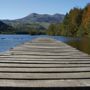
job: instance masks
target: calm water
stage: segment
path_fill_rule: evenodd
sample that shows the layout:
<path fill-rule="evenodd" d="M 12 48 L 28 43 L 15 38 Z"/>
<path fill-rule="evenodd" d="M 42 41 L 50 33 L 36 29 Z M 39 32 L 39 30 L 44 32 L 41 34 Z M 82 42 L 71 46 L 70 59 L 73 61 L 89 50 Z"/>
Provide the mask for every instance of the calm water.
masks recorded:
<path fill-rule="evenodd" d="M 43 36 L 45 35 L 37 36 L 23 35 L 0 35 L 0 52 L 3 52 L 9 50 L 9 49 L 21 44 L 25 42 L 30 41 L 35 38 L 39 37 L 43 37 L 41 38 L 45 37 L 49 37 L 51 36 Z M 52 35 L 51 38 L 55 38 L 62 41 L 66 41 L 66 38 L 62 37 L 54 37 Z"/>
<path fill-rule="evenodd" d="M 33 40 L 31 39 L 35 37 L 31 37 L 28 35 L 0 35 L 0 52 L 3 52 L 8 50 L 13 47 L 14 47 L 27 41 Z"/>
<path fill-rule="evenodd" d="M 43 35 L 39 36 L 37 34 L 37 36 L 23 35 L 0 35 L 0 52 L 3 52 L 9 50 L 9 49 L 21 44 L 27 42 L 28 41 L 32 41 L 30 40 L 40 37 L 44 38 L 42 37 L 50 37 L 55 39 L 61 41 L 65 42 L 75 47 L 80 50 L 90 54 L 90 39 L 85 38 L 80 40 L 80 39 L 73 38 L 69 38 L 61 36 L 47 36 Z"/>

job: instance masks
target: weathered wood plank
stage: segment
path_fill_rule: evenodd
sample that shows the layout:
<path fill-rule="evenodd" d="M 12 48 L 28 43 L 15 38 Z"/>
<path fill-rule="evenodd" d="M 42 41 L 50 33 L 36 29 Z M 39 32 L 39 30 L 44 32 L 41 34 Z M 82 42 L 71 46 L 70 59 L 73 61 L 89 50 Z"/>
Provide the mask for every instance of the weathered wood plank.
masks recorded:
<path fill-rule="evenodd" d="M 90 79 L 90 72 L 83 72 L 77 73 L 79 72 L 73 73 L 24 73 L 26 72 L 22 73 L 10 73 L 12 72 L 8 73 L 7 72 L 5 73 L 0 72 L 0 79 L 10 79 L 15 80 L 13 79 L 18 80 L 58 80 L 63 79 L 61 80 L 68 79 Z"/>
<path fill-rule="evenodd" d="M 3 55 L 1 56 L 0 57 L 3 58 L 29 58 L 33 59 L 31 58 L 36 59 L 37 57 L 37 59 L 41 58 L 42 59 L 69 59 L 71 58 L 74 59 L 72 58 L 77 59 L 82 58 L 86 59 L 90 59 L 90 57 L 84 56 L 78 56 L 80 55 L 76 56 L 72 55 L 72 56 L 67 55 L 55 56 L 41 55 Z"/>
<path fill-rule="evenodd" d="M 74 55 L 72 54 L 77 55 L 88 56 L 85 54 L 83 54 L 79 52 L 68 52 L 64 53 L 66 52 L 55 53 L 51 52 L 53 53 L 45 52 L 29 52 L 21 51 L 17 52 L 19 51 L 13 52 L 15 51 L 9 53 L 6 55 L 13 55 L 11 54 L 18 55 L 49 55 L 53 56 L 51 55 L 55 56 L 66 55 Z"/>
<path fill-rule="evenodd" d="M 75 73 L 79 72 L 77 73 L 84 72 L 90 72 L 90 67 L 86 67 L 78 68 L 80 67 L 74 68 L 76 67 L 68 68 L 69 67 L 65 68 L 66 67 L 62 68 L 54 68 L 56 67 L 52 68 L 53 67 L 49 68 L 51 67 L 45 68 L 37 68 L 39 67 L 35 68 L 31 67 L 33 68 L 23 68 L 25 67 L 21 68 L 23 67 L 19 68 L 20 67 L 16 68 L 13 68 L 13 69 L 9 67 L 4 67 L 6 68 L 0 68 L 0 73 Z"/>
<path fill-rule="evenodd" d="M 90 79 L 86 80 L 88 79 L 84 79 L 72 80 L 8 80 L 2 79 L 4 80 L 0 80 L 0 86 L 5 87 L 40 87 L 38 88 L 43 87 L 48 87 L 46 88 L 55 87 L 85 87 L 83 86 L 87 87 L 90 86 Z"/>
<path fill-rule="evenodd" d="M 8 67 L 15 68 L 79 68 L 77 67 L 81 68 L 86 67 L 90 67 L 90 64 L 26 64 L 12 63 L 0 63 L 0 67 L 3 68 L 7 68 L 5 67 L 10 68 Z"/>
<path fill-rule="evenodd" d="M 7 60 L 9 61 L 6 60 L 4 61 L 0 61 L 0 63 L 16 63 L 29 64 L 90 64 L 90 61 L 72 61 L 74 60 L 70 61 L 16 61 L 12 60 L 14 61 L 11 61 Z"/>
<path fill-rule="evenodd" d="M 74 58 L 71 58 L 67 59 L 69 58 L 65 59 L 43 59 L 39 58 L 41 59 L 35 58 L 37 59 L 27 58 L 0 58 L 0 61 L 5 61 L 3 60 L 8 61 L 65 61 L 63 62 L 68 61 L 87 61 L 85 62 L 90 61 L 90 59 L 86 58 L 87 59 L 82 58 L 78 59 Z"/>

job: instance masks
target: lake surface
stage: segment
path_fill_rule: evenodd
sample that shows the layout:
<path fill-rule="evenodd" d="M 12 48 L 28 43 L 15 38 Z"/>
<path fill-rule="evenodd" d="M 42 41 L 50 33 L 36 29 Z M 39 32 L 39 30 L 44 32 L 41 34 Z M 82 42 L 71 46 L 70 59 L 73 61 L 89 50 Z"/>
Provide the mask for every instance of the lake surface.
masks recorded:
<path fill-rule="evenodd" d="M 66 37 L 60 36 L 51 36 L 41 35 L 37 36 L 39 35 L 34 36 L 26 35 L 0 35 L 0 51 L 1 53 L 6 51 L 9 50 L 9 49 L 21 44 L 26 42 L 29 41 L 30 41 L 36 38 L 40 37 L 44 38 L 42 37 L 48 37 L 61 41 L 68 43 L 68 44 L 73 46 L 74 47 L 80 50 L 89 54 L 90 54 L 90 39 L 85 38 L 80 40 L 81 39 L 73 38 Z"/>
<path fill-rule="evenodd" d="M 3 52 L 9 50 L 9 49 L 14 47 L 25 42 L 32 40 L 33 37 L 31 37 L 28 35 L 0 35 L 0 52 Z"/>

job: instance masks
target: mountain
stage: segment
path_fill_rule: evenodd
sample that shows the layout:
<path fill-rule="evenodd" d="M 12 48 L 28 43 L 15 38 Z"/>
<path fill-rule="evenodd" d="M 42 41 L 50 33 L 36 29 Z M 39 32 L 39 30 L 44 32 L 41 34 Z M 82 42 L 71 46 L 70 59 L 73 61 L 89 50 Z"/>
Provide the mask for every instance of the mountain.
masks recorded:
<path fill-rule="evenodd" d="M 62 14 L 56 14 L 52 15 L 46 14 L 41 14 L 33 13 L 23 18 L 14 20 L 3 20 L 4 23 L 11 25 L 13 23 L 25 23 L 23 24 L 30 23 L 59 23 L 63 21 L 64 17 L 64 15 Z"/>
<path fill-rule="evenodd" d="M 2 22 L 10 26 L 11 26 L 16 29 L 17 33 L 20 32 L 18 33 L 22 32 L 26 33 L 29 32 L 30 34 L 30 31 L 35 30 L 42 30 L 40 31 L 45 30 L 46 30 L 51 23 L 61 23 L 63 21 L 64 17 L 64 15 L 60 14 L 48 15 L 50 14 L 41 14 L 33 13 L 25 17 L 19 19 L 13 20 L 2 20 Z"/>
<path fill-rule="evenodd" d="M 16 21 L 26 23 L 32 23 L 30 22 L 35 23 L 37 22 L 38 23 L 44 22 L 49 23 L 57 23 L 62 22 L 63 18 L 64 20 L 64 15 L 62 14 L 56 14 L 52 15 L 46 14 L 41 14 L 33 13 L 23 18 L 14 20 L 2 20 L 6 23 L 11 22 L 18 22 Z"/>
<path fill-rule="evenodd" d="M 21 19 L 17 19 L 16 21 L 19 21 L 28 23 L 32 22 L 35 23 L 37 23 L 35 22 L 40 23 L 44 22 L 45 24 L 45 22 L 48 23 L 57 23 L 62 22 L 62 21 L 64 17 L 64 15 L 58 14 L 51 15 L 45 14 L 41 14 L 33 13 Z"/>

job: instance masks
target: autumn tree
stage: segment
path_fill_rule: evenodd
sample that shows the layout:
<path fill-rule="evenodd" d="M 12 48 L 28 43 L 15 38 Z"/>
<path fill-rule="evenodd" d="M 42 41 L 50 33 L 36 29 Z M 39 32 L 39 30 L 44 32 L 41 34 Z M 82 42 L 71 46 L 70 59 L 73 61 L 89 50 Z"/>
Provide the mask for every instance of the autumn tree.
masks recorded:
<path fill-rule="evenodd" d="M 82 11 L 81 9 L 75 8 L 71 10 L 70 10 L 69 14 L 66 14 L 65 18 L 63 23 L 64 25 L 65 30 L 67 30 L 66 33 L 68 36 L 76 36 L 76 34 L 81 23 Z"/>
<path fill-rule="evenodd" d="M 84 30 L 86 31 L 84 31 L 85 33 L 83 34 L 88 35 L 90 34 L 90 4 L 89 4 L 84 8 L 83 13 L 81 26 L 83 29 Z"/>

